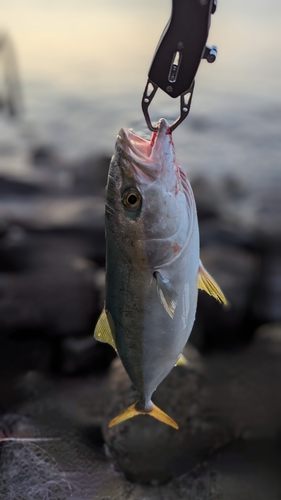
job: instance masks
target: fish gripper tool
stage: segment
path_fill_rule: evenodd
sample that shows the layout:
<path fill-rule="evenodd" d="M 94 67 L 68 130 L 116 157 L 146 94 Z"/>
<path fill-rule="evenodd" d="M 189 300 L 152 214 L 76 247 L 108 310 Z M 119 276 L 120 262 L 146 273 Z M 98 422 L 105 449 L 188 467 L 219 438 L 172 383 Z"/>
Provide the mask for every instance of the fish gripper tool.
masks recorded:
<path fill-rule="evenodd" d="M 152 125 L 148 109 L 158 88 L 162 90 L 174 99 L 180 96 L 180 115 L 170 127 L 171 132 L 185 119 L 189 112 L 191 104 L 195 81 L 195 77 L 202 58 L 211 63 L 215 61 L 218 49 L 214 46 L 210 47 L 206 46 L 212 14 L 216 11 L 217 0 L 172 0 L 172 9 L 171 16 L 163 32 L 158 44 L 149 70 L 147 82 L 142 99 L 142 108 L 148 128 L 152 131 L 158 131 L 157 127 Z"/>

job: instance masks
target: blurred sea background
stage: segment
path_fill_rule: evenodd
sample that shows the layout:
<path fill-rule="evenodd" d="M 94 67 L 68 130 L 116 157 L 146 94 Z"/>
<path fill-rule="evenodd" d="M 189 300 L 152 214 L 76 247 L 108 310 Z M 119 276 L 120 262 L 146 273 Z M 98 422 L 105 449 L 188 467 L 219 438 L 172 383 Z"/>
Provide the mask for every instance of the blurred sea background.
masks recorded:
<path fill-rule="evenodd" d="M 131 127 L 144 136 L 148 136 L 140 105 L 150 63 L 157 43 L 170 14 L 170 0 L 143 0 L 139 2 L 106 0 L 102 2 L 95 0 L 41 0 L 1 0 L 1 25 L 12 37 L 17 51 L 24 98 L 24 109 L 28 122 L 69 159 L 95 152 L 112 153 L 116 135 L 120 127 Z M 218 173 L 238 174 L 248 182 L 280 178 L 281 99 L 280 94 L 281 71 L 280 2 L 276 0 L 225 1 L 218 2 L 218 9 L 212 20 L 208 43 L 218 45 L 218 58 L 212 66 L 203 60 L 196 78 L 196 87 L 190 115 L 174 134 L 176 149 L 181 164 L 192 172 L 202 172 L 212 176 Z M 171 120 L 178 116 L 179 102 L 158 91 L 151 107 L 152 119 L 157 120 L 162 116 Z"/>
<path fill-rule="evenodd" d="M 198 71 L 190 114 L 173 134 L 177 158 L 191 179 L 198 211 L 202 261 L 224 292 L 232 307 L 224 308 L 206 294 L 200 291 L 195 325 L 184 352 L 189 365 L 173 369 L 154 394 L 153 401 L 180 424 L 177 432 L 144 415 L 109 430 L 108 421 L 134 402 L 136 396 L 118 357 L 110 346 L 95 341 L 93 329 L 105 302 L 105 270 L 104 208 L 106 176 L 117 133 L 121 127 L 132 128 L 143 137 L 150 138 L 141 110 L 141 100 L 156 45 L 170 14 L 171 0 L 0 0 L 0 500 L 13 500 L 187 500 L 264 500 L 281 498 L 281 401 L 280 394 L 281 370 L 281 4 L 279 0 L 219 0 L 217 11 L 212 17 L 208 45 L 218 45 L 217 61 L 212 65 L 203 60 Z M 163 117 L 172 122 L 179 115 L 179 103 L 159 90 L 149 109 L 154 122 Z M 7 77 L 15 93 L 13 117 L 2 105 L 7 97 Z M 20 83 L 17 82 L 10 42 L 14 48 Z"/>

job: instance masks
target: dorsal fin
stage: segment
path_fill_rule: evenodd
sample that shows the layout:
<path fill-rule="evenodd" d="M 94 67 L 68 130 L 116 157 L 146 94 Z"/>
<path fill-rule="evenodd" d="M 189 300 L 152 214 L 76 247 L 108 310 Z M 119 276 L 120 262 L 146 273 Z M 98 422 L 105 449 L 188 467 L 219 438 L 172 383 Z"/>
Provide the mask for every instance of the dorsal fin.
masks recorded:
<path fill-rule="evenodd" d="M 203 265 L 201 261 L 200 260 L 200 264 L 198 272 L 198 288 L 205 291 L 210 295 L 212 296 L 221 303 L 225 305 L 229 304 L 228 303 L 222 291 L 215 281 L 206 270 Z"/>
<path fill-rule="evenodd" d="M 117 353 L 117 350 L 114 337 L 114 324 L 111 316 L 109 311 L 108 311 L 104 308 L 100 316 L 94 331 L 94 335 L 95 339 L 101 342 L 106 343 L 107 343 L 112 346 L 115 350 Z"/>

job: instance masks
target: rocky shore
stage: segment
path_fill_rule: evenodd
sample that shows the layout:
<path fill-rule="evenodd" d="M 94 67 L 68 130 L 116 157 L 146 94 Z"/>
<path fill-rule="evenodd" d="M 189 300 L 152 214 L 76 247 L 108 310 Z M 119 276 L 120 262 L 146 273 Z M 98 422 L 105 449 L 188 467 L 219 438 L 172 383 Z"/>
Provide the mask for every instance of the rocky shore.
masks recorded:
<path fill-rule="evenodd" d="M 63 499 L 116 500 L 122 499 L 261 500 L 280 498 L 281 492 L 281 399 L 280 395 L 281 367 L 281 206 L 279 185 L 270 181 L 258 190 L 242 185 L 238 178 L 222 177 L 219 184 L 198 176 L 191 179 L 198 207 L 203 263 L 222 288 L 231 305 L 229 309 L 223 308 L 207 295 L 200 291 L 196 323 L 185 353 L 189 366 L 175 368 L 155 393 L 154 402 L 179 423 L 180 431 L 175 431 L 145 416 L 136 418 L 110 430 L 107 428 L 108 420 L 134 401 L 135 396 L 123 367 L 110 347 L 96 342 L 91 334 L 103 304 L 104 292 L 105 241 L 103 219 L 106 175 L 109 161 L 107 157 L 90 157 L 69 165 L 51 147 L 39 146 L 29 149 L 16 136 L 9 146 L 0 143 L 0 403 L 0 498 L 4 500 Z"/>

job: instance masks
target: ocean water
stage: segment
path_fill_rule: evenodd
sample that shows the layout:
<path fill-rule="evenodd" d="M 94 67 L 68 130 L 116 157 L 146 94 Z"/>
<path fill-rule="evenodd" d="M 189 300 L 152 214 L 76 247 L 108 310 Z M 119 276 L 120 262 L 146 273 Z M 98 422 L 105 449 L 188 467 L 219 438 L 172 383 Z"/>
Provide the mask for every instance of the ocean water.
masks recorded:
<path fill-rule="evenodd" d="M 149 137 L 140 104 L 150 63 L 158 40 L 170 14 L 171 0 L 143 0 L 139 3 L 128 0 L 39 0 L 2 0 L 0 4 L 1 31 L 9 33 L 16 47 L 24 96 L 25 119 L 39 136 L 57 148 L 68 159 L 83 157 L 93 153 L 113 153 L 116 134 L 121 127 L 131 127 L 145 137 Z M 196 85 L 190 115 L 173 135 L 179 162 L 192 173 L 202 172 L 210 176 L 234 174 L 240 176 L 244 181 L 261 183 L 270 178 L 275 184 L 281 175 L 281 99 L 280 95 L 281 75 L 281 39 L 280 35 L 281 7 L 279 0 L 235 0 L 221 0 L 212 21 L 208 43 L 218 45 L 218 56 L 214 65 L 202 60 L 196 79 Z M 156 121 L 162 116 L 172 122 L 178 115 L 180 102 L 159 91 L 151 106 L 151 118 Z"/>

